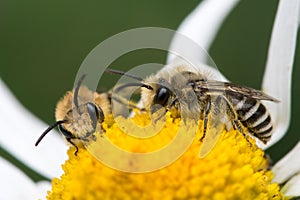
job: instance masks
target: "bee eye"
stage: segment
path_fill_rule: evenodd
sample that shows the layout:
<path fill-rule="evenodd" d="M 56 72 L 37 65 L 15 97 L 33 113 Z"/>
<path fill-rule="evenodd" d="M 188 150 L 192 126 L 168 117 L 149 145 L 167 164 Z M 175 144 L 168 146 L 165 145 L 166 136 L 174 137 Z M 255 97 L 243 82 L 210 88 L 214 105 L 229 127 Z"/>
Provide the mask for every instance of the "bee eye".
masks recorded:
<path fill-rule="evenodd" d="M 92 103 L 87 103 L 87 110 L 91 120 L 92 120 L 93 127 L 96 128 L 97 123 L 98 121 L 103 122 L 104 118 L 104 114 L 102 109 L 94 104 Z"/>
<path fill-rule="evenodd" d="M 72 133 L 67 130 L 62 124 L 59 124 L 58 127 L 61 133 L 67 138 L 72 138 L 73 137 Z"/>
<path fill-rule="evenodd" d="M 164 87 L 160 87 L 158 90 L 158 91 L 154 99 L 154 104 L 158 104 L 163 106 L 166 105 L 167 102 L 170 95 L 169 91 L 168 89 Z"/>

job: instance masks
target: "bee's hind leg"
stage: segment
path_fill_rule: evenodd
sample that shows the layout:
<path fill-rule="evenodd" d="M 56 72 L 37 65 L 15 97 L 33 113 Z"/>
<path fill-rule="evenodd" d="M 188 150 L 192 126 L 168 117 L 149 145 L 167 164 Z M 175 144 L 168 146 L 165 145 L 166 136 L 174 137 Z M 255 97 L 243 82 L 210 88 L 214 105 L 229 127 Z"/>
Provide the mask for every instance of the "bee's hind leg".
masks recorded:
<path fill-rule="evenodd" d="M 211 100 L 210 96 L 208 96 L 208 100 L 206 106 L 204 117 L 203 124 L 203 134 L 201 138 L 200 137 L 200 142 L 202 142 L 206 135 L 207 130 L 208 118 L 211 108 Z"/>
<path fill-rule="evenodd" d="M 228 108 L 227 111 L 229 116 L 232 120 L 231 121 L 232 124 L 234 129 L 239 131 L 250 145 L 251 147 L 252 143 L 248 140 L 248 136 L 244 133 L 241 122 L 238 119 L 238 117 L 234 109 L 227 98 L 225 97 L 222 98 L 226 101 L 226 103 Z"/>
<path fill-rule="evenodd" d="M 239 120 L 237 119 L 233 119 L 232 122 L 234 128 L 240 132 L 247 141 L 248 142 L 251 144 L 247 137 L 247 136 L 244 132 L 241 124 Z"/>

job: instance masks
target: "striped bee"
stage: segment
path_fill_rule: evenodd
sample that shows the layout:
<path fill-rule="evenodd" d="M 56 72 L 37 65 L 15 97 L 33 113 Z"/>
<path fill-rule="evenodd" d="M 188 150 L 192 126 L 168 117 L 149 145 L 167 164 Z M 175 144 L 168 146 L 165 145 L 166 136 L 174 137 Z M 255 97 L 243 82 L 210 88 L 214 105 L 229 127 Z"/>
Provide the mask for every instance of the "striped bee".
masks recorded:
<path fill-rule="evenodd" d="M 273 126 L 270 115 L 267 111 L 266 107 L 262 104 L 262 100 L 278 102 L 276 99 L 262 92 L 252 88 L 239 86 L 233 83 L 215 80 L 215 74 L 209 69 L 195 68 L 185 63 L 174 63 L 166 66 L 157 73 L 146 78 L 143 82 L 144 85 L 149 85 L 151 89 L 142 87 L 141 98 L 146 109 L 151 111 L 152 113 L 163 107 L 165 111 L 174 108 L 184 114 L 189 118 L 197 120 L 203 119 L 203 137 L 199 140 L 203 141 L 199 157 L 203 157 L 208 154 L 215 144 L 220 134 L 224 124 L 229 128 L 233 126 L 247 138 L 243 130 L 243 126 L 247 129 L 249 133 L 256 137 L 265 144 L 269 141 L 272 135 Z M 210 127 L 215 127 L 209 130 L 207 126 L 210 121 Z"/>

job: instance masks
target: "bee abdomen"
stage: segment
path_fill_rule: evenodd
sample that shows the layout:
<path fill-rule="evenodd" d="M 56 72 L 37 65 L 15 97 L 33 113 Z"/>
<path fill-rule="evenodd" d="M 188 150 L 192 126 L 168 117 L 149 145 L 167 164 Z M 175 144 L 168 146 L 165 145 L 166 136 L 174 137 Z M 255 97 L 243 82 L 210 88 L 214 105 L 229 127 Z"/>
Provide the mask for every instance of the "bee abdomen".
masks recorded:
<path fill-rule="evenodd" d="M 271 120 L 271 118 L 264 105 L 257 100 L 249 98 L 244 97 L 243 99 L 237 102 L 234 106 L 238 114 L 239 119 L 245 127 L 247 127 L 250 132 L 264 143 L 268 142 L 270 140 L 272 133 L 273 126 Z"/>

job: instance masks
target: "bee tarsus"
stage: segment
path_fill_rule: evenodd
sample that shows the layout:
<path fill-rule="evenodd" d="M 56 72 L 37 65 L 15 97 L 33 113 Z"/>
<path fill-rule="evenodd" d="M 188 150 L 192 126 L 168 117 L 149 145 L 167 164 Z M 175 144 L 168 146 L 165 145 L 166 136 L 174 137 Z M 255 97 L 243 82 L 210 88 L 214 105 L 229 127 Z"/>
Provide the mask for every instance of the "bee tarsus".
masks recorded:
<path fill-rule="evenodd" d="M 78 146 L 73 143 L 71 139 L 73 138 L 66 138 L 67 141 L 76 148 L 76 152 L 75 150 L 74 154 L 76 157 L 78 152 L 79 151 Z"/>

